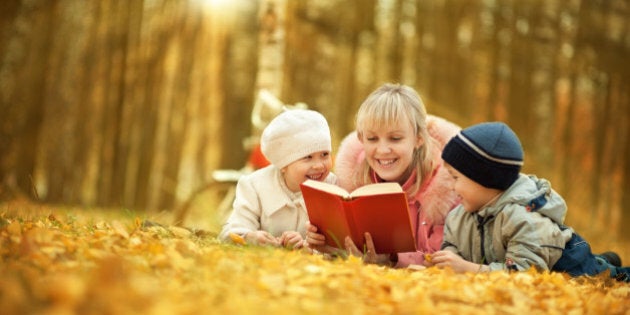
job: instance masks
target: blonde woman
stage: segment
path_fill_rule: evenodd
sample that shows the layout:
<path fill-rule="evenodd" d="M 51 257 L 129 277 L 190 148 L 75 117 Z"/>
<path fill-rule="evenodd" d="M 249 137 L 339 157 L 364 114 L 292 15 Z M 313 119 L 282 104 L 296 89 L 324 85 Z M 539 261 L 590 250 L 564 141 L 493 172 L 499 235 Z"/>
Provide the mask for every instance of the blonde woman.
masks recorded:
<path fill-rule="evenodd" d="M 459 198 L 451 188 L 453 180 L 443 166 L 443 162 L 440 156 L 445 143 L 461 129 L 459 127 L 443 119 L 427 115 L 423 101 L 416 91 L 408 86 L 397 84 L 384 84 L 369 95 L 359 108 L 356 118 L 356 130 L 342 141 L 335 162 L 335 173 L 338 177 L 338 185 L 349 191 L 366 184 L 380 182 L 395 182 L 400 184 L 407 194 L 411 221 L 417 244 L 417 252 L 384 254 L 376 255 L 370 234 L 366 234 L 366 252 L 359 250 L 365 244 L 354 244 L 350 238 L 344 239 L 346 250 L 351 254 L 363 257 L 365 262 L 401 267 L 416 264 L 420 265 L 424 263 L 424 254 L 429 254 L 439 250 L 443 239 L 444 222 L 447 213 L 459 203 Z M 325 246 L 325 236 L 314 226 L 307 222 L 306 244 L 311 248 L 324 253 L 331 253 L 335 250 Z"/>

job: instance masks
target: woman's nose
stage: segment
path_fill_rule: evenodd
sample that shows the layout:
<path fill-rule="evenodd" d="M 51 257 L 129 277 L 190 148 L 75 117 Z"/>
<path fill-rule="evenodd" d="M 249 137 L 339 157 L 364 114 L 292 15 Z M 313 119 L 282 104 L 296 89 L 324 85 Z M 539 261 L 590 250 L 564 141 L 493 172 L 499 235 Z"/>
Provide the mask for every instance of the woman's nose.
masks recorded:
<path fill-rule="evenodd" d="M 379 143 L 377 146 L 377 152 L 382 153 L 388 153 L 390 152 L 390 148 L 388 144 L 384 143 Z"/>

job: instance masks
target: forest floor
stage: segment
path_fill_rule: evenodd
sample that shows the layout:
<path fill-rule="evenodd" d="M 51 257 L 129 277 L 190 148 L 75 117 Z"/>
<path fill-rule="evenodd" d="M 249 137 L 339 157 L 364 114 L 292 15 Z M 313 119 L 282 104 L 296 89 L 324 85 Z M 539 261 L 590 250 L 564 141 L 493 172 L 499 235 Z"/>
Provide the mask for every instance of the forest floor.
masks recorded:
<path fill-rule="evenodd" d="M 394 313 L 399 314 L 437 313 L 480 314 L 630 314 L 630 284 L 620 283 L 601 276 L 570 278 L 558 273 L 529 271 L 517 273 L 495 272 L 483 274 L 455 274 L 449 270 L 435 268 L 421 269 L 394 269 L 365 264 L 355 258 L 330 260 L 300 251 L 218 243 L 215 233 L 178 227 L 166 224 L 149 224 L 160 221 L 130 211 L 87 209 L 40 205 L 21 201 L 0 204 L 0 308 L 3 314 L 193 314 L 216 313 L 239 314 L 320 314 L 325 313 L 372 314 Z"/>

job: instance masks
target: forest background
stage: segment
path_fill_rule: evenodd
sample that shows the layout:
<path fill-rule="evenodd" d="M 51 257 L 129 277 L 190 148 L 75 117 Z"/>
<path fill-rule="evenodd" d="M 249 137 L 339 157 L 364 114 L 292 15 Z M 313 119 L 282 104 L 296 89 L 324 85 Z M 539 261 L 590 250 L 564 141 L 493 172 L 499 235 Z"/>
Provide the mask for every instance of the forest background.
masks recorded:
<path fill-rule="evenodd" d="M 317 0 L 145 1 L 13 0 L 0 3 L 0 199 L 26 198 L 43 203 L 130 209 L 150 213 L 174 210 L 211 179 L 213 169 L 243 167 L 249 155 L 242 141 L 259 132 L 249 121 L 258 90 L 267 89 L 287 103 L 303 102 L 328 117 L 336 145 L 353 127 L 353 117 L 362 100 L 376 87 L 387 81 L 412 85 L 420 92 L 431 114 L 439 115 L 464 127 L 480 121 L 499 120 L 509 123 L 522 139 L 526 155 L 525 171 L 549 179 L 570 205 L 567 223 L 602 246 L 597 248 L 621 250 L 627 262 L 630 236 L 623 228 L 630 225 L 630 35 L 630 0 L 505 0 L 369 0 L 361 1 Z"/>

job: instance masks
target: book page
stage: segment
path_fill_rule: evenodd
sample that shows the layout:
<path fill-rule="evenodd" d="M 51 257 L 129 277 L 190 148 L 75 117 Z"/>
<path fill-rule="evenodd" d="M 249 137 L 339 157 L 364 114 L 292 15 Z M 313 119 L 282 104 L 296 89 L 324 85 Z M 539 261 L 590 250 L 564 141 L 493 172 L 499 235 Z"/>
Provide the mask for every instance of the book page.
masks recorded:
<path fill-rule="evenodd" d="M 307 180 L 301 184 L 311 187 L 316 189 L 340 196 L 344 198 L 346 198 L 350 195 L 347 191 L 340 187 L 336 185 L 318 181 L 312 180 Z"/>
<path fill-rule="evenodd" d="M 351 197 L 355 197 L 371 195 L 385 194 L 394 193 L 398 193 L 403 192 L 402 187 L 398 183 L 390 182 L 370 184 L 358 188 L 351 193 Z"/>

